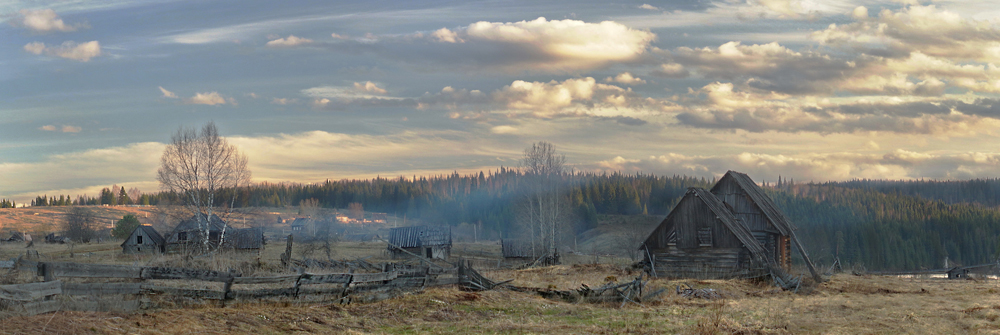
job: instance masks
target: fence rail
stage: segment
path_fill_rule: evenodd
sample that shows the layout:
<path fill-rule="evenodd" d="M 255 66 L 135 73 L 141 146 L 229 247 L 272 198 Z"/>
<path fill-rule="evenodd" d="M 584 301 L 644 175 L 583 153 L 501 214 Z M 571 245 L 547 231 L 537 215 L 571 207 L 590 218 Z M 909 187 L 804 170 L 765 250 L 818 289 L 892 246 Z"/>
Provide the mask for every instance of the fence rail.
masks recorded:
<path fill-rule="evenodd" d="M 403 290 L 434 286 L 462 284 L 471 289 L 491 288 L 492 283 L 467 266 L 467 262 L 461 261 L 458 266 L 451 268 L 417 267 L 410 266 L 397 268 L 392 264 L 383 265 L 386 271 L 375 273 L 349 273 L 315 274 L 302 271 L 298 274 L 261 277 L 244 277 L 237 273 L 182 268 L 148 267 L 96 264 L 48 262 L 17 260 L 10 267 L 20 270 L 32 272 L 44 278 L 44 282 L 0 286 L 0 303 L 5 301 L 6 311 L 14 314 L 31 315 L 61 310 L 96 310 L 138 309 L 141 305 L 138 300 L 115 299 L 114 306 L 110 306 L 108 301 L 79 301 L 72 299 L 54 299 L 60 296 L 87 296 L 94 298 L 109 296 L 162 294 L 201 299 L 224 301 L 236 299 L 256 299 L 274 297 L 286 297 L 297 298 L 304 295 L 337 295 L 342 299 L 352 293 L 386 291 L 396 289 Z M 183 288 L 164 285 L 163 281 L 183 280 L 224 283 L 222 290 Z M 85 283 L 66 281 L 74 278 L 92 279 L 101 278 L 138 280 L 140 282 L 95 282 Z M 260 284 L 292 285 L 278 288 L 233 289 L 233 285 L 256 285 Z M 318 284 L 336 284 L 322 287 Z"/>

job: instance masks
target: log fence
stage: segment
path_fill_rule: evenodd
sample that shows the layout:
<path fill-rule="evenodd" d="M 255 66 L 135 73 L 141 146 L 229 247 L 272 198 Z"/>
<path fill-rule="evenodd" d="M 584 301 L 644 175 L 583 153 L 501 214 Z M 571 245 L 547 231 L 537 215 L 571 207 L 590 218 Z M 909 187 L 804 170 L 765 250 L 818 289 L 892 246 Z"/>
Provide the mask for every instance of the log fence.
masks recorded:
<path fill-rule="evenodd" d="M 424 266 L 399 266 L 390 262 L 382 266 L 383 271 L 376 273 L 342 273 L 322 274 L 308 273 L 300 268 L 299 274 L 255 277 L 244 277 L 237 273 L 195 269 L 52 262 L 37 262 L 20 259 L 10 264 L 13 269 L 32 272 L 45 280 L 41 282 L 0 286 L 0 314 L 13 315 L 32 315 L 61 310 L 82 310 L 95 311 L 118 310 L 137 310 L 148 304 L 147 295 L 168 295 L 188 298 L 219 301 L 224 307 L 227 301 L 281 297 L 296 298 L 307 295 L 332 295 L 342 302 L 348 302 L 353 293 L 415 290 L 426 287 L 461 284 L 463 288 L 474 290 L 491 289 L 495 284 L 467 266 L 467 262 L 461 260 L 455 267 L 443 268 Z M 185 281 L 222 283 L 222 290 L 168 286 L 168 283 Z M 133 282 L 74 282 L 75 278 L 91 281 L 103 279 L 128 280 Z M 270 285 L 272 288 L 236 289 L 245 285 Z M 114 305 L 94 298 L 115 296 Z M 125 300 L 123 295 L 138 295 L 139 300 Z"/>

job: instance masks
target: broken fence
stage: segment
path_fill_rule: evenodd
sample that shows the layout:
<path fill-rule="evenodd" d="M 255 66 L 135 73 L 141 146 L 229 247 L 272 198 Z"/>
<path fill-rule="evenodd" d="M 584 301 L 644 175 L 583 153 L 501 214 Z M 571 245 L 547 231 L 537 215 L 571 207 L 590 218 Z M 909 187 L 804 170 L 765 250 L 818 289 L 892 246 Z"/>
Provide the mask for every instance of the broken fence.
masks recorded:
<path fill-rule="evenodd" d="M 297 298 L 306 295 L 339 296 L 339 301 L 348 303 L 352 293 L 403 291 L 435 286 L 462 284 L 462 289 L 473 290 L 493 289 L 497 284 L 483 277 L 463 261 L 453 268 L 414 267 L 396 268 L 394 264 L 386 264 L 382 273 L 348 273 L 314 274 L 301 271 L 297 274 L 262 277 L 244 277 L 237 273 L 181 268 L 125 266 L 117 265 L 46 262 L 17 260 L 13 266 L 20 271 L 31 271 L 44 278 L 44 282 L 10 285 L 0 285 L 0 312 L 16 315 L 32 315 L 62 310 L 103 311 L 126 311 L 144 308 L 142 299 L 133 300 L 117 299 L 110 301 L 72 299 L 81 296 L 97 297 L 110 296 L 160 294 L 225 302 L 230 300 L 281 297 Z M 222 290 L 182 288 L 146 280 L 185 280 L 223 283 Z M 62 280 L 73 278 L 101 279 L 108 278 L 134 280 L 139 282 L 99 282 L 81 283 Z M 276 288 L 250 289 L 234 289 L 234 285 L 249 285 L 253 284 L 282 284 L 291 286 Z M 53 299 L 62 296 L 70 299 Z"/>

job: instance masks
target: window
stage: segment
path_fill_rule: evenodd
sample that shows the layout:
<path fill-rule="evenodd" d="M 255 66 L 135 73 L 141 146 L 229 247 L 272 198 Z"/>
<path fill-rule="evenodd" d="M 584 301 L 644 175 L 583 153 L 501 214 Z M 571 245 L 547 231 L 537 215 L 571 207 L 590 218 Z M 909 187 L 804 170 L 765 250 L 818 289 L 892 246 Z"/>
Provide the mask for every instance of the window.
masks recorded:
<path fill-rule="evenodd" d="M 181 241 L 187 241 L 187 232 L 179 232 L 178 235 L 178 240 Z"/>
<path fill-rule="evenodd" d="M 138 244 L 142 244 L 143 242 L 143 236 L 139 235 L 137 235 L 136 238 L 136 243 Z"/>
<path fill-rule="evenodd" d="M 699 246 L 706 246 L 710 247 L 713 246 L 712 235 L 711 228 L 698 228 L 698 238 Z"/>

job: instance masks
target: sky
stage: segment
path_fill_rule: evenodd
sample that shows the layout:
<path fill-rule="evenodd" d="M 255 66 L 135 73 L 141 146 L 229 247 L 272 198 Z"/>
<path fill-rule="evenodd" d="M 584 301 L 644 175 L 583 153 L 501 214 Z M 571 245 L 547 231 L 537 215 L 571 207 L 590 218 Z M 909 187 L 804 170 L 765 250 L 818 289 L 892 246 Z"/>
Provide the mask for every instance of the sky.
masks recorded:
<path fill-rule="evenodd" d="M 0 0 L 0 197 L 25 202 L 38 194 L 91 195 L 112 184 L 156 193 L 156 171 L 166 143 L 180 127 L 199 127 L 210 121 L 248 156 L 254 181 L 312 183 L 327 180 L 468 173 L 516 166 L 523 149 L 538 141 L 552 142 L 574 171 L 644 173 L 714 177 L 731 170 L 748 173 L 759 182 L 788 178 L 803 182 L 866 178 L 955 180 L 1000 177 L 1000 8 L 985 1 L 713 0 L 679 1 L 348 1 Z"/>

